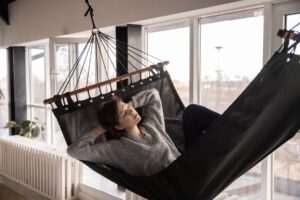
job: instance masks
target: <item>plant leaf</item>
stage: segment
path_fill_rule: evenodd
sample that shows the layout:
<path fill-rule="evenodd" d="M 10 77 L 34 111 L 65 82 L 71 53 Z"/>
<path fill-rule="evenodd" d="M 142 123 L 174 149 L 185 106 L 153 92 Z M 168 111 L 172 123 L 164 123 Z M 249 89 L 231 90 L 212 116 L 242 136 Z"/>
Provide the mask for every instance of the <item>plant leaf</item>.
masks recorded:
<path fill-rule="evenodd" d="M 19 124 L 17 122 L 13 121 L 8 121 L 10 122 L 7 122 L 5 126 L 2 128 L 15 128 L 19 127 Z"/>

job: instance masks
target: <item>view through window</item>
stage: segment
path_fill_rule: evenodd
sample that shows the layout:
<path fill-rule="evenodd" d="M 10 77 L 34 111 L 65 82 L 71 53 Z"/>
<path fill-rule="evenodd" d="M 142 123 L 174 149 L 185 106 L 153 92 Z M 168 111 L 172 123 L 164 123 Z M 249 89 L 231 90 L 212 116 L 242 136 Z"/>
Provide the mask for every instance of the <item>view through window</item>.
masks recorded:
<path fill-rule="evenodd" d="M 287 142 L 274 153 L 274 200 L 280 200 L 284 199 L 287 200 L 300 200 L 300 135 L 298 132 L 297 135 L 293 138 Z M 300 13 L 296 14 L 288 15 L 286 17 L 286 28 L 289 29 L 293 27 L 300 22 Z M 295 53 L 300 55 L 300 47 L 298 46 Z M 293 30 L 300 32 L 300 27 L 298 26 Z"/>
<path fill-rule="evenodd" d="M 174 28 L 165 28 L 162 30 L 151 31 L 151 27 L 148 34 L 148 53 L 158 58 L 165 60 L 170 61 L 170 64 L 166 66 L 166 68 L 170 74 L 175 87 L 184 104 L 187 105 L 189 104 L 189 92 L 190 54 L 190 47 L 189 43 L 190 33 L 190 29 L 187 25 L 182 27 Z"/>
<path fill-rule="evenodd" d="M 70 51 L 71 46 L 68 44 L 55 44 L 55 65 L 53 70 L 52 68 L 51 78 L 55 80 L 55 85 L 52 85 L 52 87 L 55 87 L 55 95 L 59 91 L 68 75 L 70 70 L 70 64 L 71 60 Z M 52 120 L 53 128 L 53 136 L 52 134 L 53 140 L 53 145 L 61 147 L 63 146 L 67 146 L 64 138 L 58 123 L 56 119 L 52 116 L 53 122 Z M 69 86 L 65 89 L 68 91 L 70 90 L 70 86 Z"/>
<path fill-rule="evenodd" d="M 9 129 L 5 129 L 3 128 L 5 125 L 9 120 L 9 95 L 8 72 L 8 68 L 7 49 L 0 49 L 0 96 L 0 137 L 8 136 L 9 134 Z"/>
<path fill-rule="evenodd" d="M 80 70 L 82 67 L 82 76 L 79 82 L 79 88 L 87 86 L 85 84 L 91 85 L 101 81 L 113 78 L 116 76 L 116 56 L 115 47 L 113 44 L 105 45 L 101 42 L 101 46 L 95 47 L 87 57 L 88 61 L 81 60 L 79 64 L 79 69 L 76 74 L 80 74 Z M 93 188 L 98 189 L 114 196 L 116 196 L 122 199 L 125 199 L 125 194 L 122 190 L 118 190 L 118 185 L 92 170 L 88 166 L 83 165 L 82 176 L 82 184 L 87 185 Z M 84 48 L 85 44 L 81 43 L 76 45 L 78 49 L 77 53 L 76 58 L 79 56 Z M 105 93 L 110 91 L 110 87 L 106 86 L 101 87 L 101 92 Z M 99 90 L 95 89 L 90 91 L 90 95 L 95 96 L 99 95 Z M 102 58 L 98 57 L 96 60 L 96 54 L 95 48 L 97 48 L 98 54 L 101 50 Z M 88 98 L 87 95 L 83 94 L 82 99 Z M 116 89 L 115 84 L 112 84 L 113 89 Z M 82 58 L 86 57 L 84 54 Z"/>
<path fill-rule="evenodd" d="M 33 47 L 29 49 L 29 81 L 30 95 L 28 107 L 30 116 L 30 120 L 35 121 L 40 128 L 41 128 L 41 132 L 37 140 L 43 141 L 47 142 L 46 127 L 46 107 L 43 103 L 43 101 L 46 97 L 46 85 L 45 79 L 46 81 L 45 66 L 45 47 Z"/>
<path fill-rule="evenodd" d="M 200 103 L 205 106 L 220 113 L 224 112 L 235 99 L 247 86 L 260 70 L 263 64 L 263 13 L 262 9 L 256 9 L 209 17 L 200 19 L 200 60 L 201 77 L 200 88 Z M 229 196 L 235 196 L 240 200 L 245 199 L 258 200 L 262 199 L 261 194 L 261 166 L 258 164 L 228 187 L 225 191 Z"/>

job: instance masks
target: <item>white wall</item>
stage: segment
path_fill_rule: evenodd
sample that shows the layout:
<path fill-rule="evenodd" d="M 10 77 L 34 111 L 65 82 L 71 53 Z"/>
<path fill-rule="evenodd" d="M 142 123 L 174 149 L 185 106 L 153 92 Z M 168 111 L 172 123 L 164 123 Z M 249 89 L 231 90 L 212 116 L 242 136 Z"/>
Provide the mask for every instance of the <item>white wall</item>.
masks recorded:
<path fill-rule="evenodd" d="M 92 26 L 90 22 L 90 18 L 84 18 L 84 14 L 87 8 L 84 0 L 19 0 L 10 4 L 9 8 L 10 16 L 10 25 L 8 26 L 1 22 L 3 30 L 2 41 L 0 32 L 0 46 L 5 46 L 17 44 L 73 33 L 90 30 Z M 232 2 L 240 0 L 90 0 L 90 3 L 94 9 L 95 19 L 97 27 L 105 27 L 130 23 L 137 21 L 189 11 L 195 10 L 203 8 Z"/>
<path fill-rule="evenodd" d="M 4 22 L 2 21 L 2 19 L 0 19 L 0 48 L 1 48 L 1 45 L 3 40 L 3 32 L 4 32 L 3 27 L 4 25 L 3 24 Z M 3 23 L 2 22 L 3 22 Z"/>

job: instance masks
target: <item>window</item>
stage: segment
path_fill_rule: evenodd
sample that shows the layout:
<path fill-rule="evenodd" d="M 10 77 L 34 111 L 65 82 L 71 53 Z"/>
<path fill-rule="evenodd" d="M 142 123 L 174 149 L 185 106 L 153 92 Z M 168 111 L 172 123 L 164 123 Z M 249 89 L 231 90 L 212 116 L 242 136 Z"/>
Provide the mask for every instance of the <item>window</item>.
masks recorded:
<path fill-rule="evenodd" d="M 297 135 L 286 143 L 281 147 L 274 153 L 274 194 L 275 200 L 279 200 L 283 199 L 288 200 L 300 199 L 300 135 L 298 132 Z M 285 16 L 286 22 L 286 28 L 289 29 L 300 22 L 300 14 L 299 13 L 293 14 Z M 298 45 L 296 52 L 296 54 L 300 55 L 300 49 Z M 298 26 L 294 30 L 300 32 L 300 27 Z"/>
<path fill-rule="evenodd" d="M 107 79 L 105 67 L 106 67 L 109 78 L 113 78 L 116 74 L 115 69 L 115 53 L 114 48 L 111 43 L 110 47 L 101 45 L 101 50 L 104 55 L 103 59 L 96 59 L 95 54 L 95 44 L 90 50 L 91 54 L 84 53 L 73 76 L 68 85 L 65 92 L 74 90 L 78 81 L 77 89 L 85 87 L 96 83 Z M 51 87 L 54 92 L 52 95 L 57 94 L 72 68 L 76 62 L 76 60 L 81 54 L 86 44 L 83 40 L 87 39 L 69 39 L 61 39 L 54 42 L 55 55 L 54 56 L 54 65 L 51 70 Z M 125 192 L 119 191 L 117 185 L 92 170 L 83 164 L 82 171 L 82 175 L 81 184 L 100 190 L 112 195 L 125 199 Z M 64 138 L 56 119 L 52 115 L 52 138 L 53 136 L 52 144 L 59 147 L 66 146 Z M 85 92 L 78 95 L 78 99 L 84 99 L 89 97 Z M 91 96 L 95 96 L 99 93 L 99 89 L 89 91 Z M 109 88 L 101 88 L 102 92 L 110 91 Z M 111 57 L 109 60 L 104 52 L 108 52 Z M 100 51 L 98 47 L 97 51 Z M 78 78 L 80 74 L 80 78 Z"/>
<path fill-rule="evenodd" d="M 8 67 L 7 50 L 5 49 L 0 49 L 0 72 L 1 70 L 0 77 L 0 137 L 7 136 L 9 135 L 9 129 L 5 129 L 3 128 L 10 118 L 9 115 L 9 86 L 8 81 L 9 83 L 8 74 Z"/>
<path fill-rule="evenodd" d="M 189 71 L 190 61 L 190 29 L 186 22 L 179 22 L 174 26 L 170 25 L 158 27 L 148 27 L 148 53 L 151 55 L 164 60 L 165 61 L 170 61 L 170 64 L 166 68 L 170 74 L 175 87 L 184 104 L 188 105 L 190 101 L 189 98 L 189 92 L 190 88 L 189 84 L 190 69 Z"/>
<path fill-rule="evenodd" d="M 50 86 L 54 87 L 55 95 L 60 90 L 63 84 L 69 73 L 70 69 L 70 65 L 71 59 L 70 54 L 71 50 L 71 46 L 68 44 L 55 44 L 55 62 L 54 69 L 51 70 L 52 85 Z M 52 128 L 53 126 L 52 135 L 52 144 L 56 146 L 66 146 L 66 143 L 58 123 L 57 120 L 52 117 Z M 67 87 L 66 90 L 69 91 L 70 87 Z M 49 112 L 51 112 L 50 109 Z"/>
<path fill-rule="evenodd" d="M 245 88 L 261 69 L 263 64 L 263 22 L 262 9 L 256 10 L 246 11 L 206 18 L 202 18 L 200 22 L 200 32 L 201 56 L 200 54 L 201 64 L 200 103 L 220 113 L 222 113 Z"/>
<path fill-rule="evenodd" d="M 100 49 L 96 47 L 93 48 L 97 48 L 98 54 L 99 54 L 101 50 L 102 58 L 97 58 L 96 60 L 95 50 L 92 50 L 92 54 L 88 54 L 91 56 L 86 58 L 91 60 L 91 62 L 86 61 L 86 64 L 82 59 L 79 65 L 79 68 L 83 67 L 82 74 L 79 83 L 80 87 L 85 87 L 88 79 L 88 86 L 99 82 L 103 80 L 107 80 L 112 78 L 116 76 L 116 59 L 115 55 L 116 55 L 115 49 L 116 49 L 115 45 L 111 44 L 107 44 L 101 43 Z M 117 184 L 112 182 L 101 175 L 95 172 L 88 167 L 83 164 L 82 173 L 82 178 L 81 183 L 88 186 L 93 188 L 98 189 L 112 195 L 112 196 L 116 196 L 122 199 L 125 199 L 125 193 L 119 190 Z M 76 57 L 81 53 L 86 43 L 81 43 L 76 46 L 78 50 Z M 101 92 L 105 93 L 110 91 L 110 89 L 107 85 L 102 87 L 101 88 Z M 99 90 L 97 89 L 90 92 L 91 96 L 95 96 L 99 94 Z M 114 90 L 116 88 L 116 84 L 112 84 Z M 88 74 L 87 72 L 90 64 L 90 71 Z M 81 73 L 78 69 L 77 74 Z M 86 79 L 88 75 L 90 78 Z M 87 55 L 83 55 L 83 59 L 84 57 Z M 84 98 L 84 95 L 81 97 Z M 109 56 L 108 58 L 107 53 Z"/>
<path fill-rule="evenodd" d="M 45 55 L 45 47 L 32 47 L 28 49 L 29 59 L 29 71 L 28 69 L 29 77 L 29 99 L 28 103 L 29 119 L 36 122 L 39 127 L 41 128 L 41 132 L 37 140 L 48 142 L 47 141 L 49 138 L 46 133 L 46 117 L 47 109 L 45 105 L 43 105 L 43 101 L 46 97 L 46 75 L 45 70 L 46 72 Z"/>
<path fill-rule="evenodd" d="M 261 69 L 263 64 L 263 13 L 262 9 L 256 9 L 209 17 L 200 19 L 199 31 L 200 35 L 200 71 L 201 76 L 200 85 L 200 103 L 221 114 L 247 86 Z M 230 195 L 237 195 L 239 199 L 261 199 L 260 193 L 261 187 L 261 168 L 259 164 L 238 179 L 224 191 Z"/>

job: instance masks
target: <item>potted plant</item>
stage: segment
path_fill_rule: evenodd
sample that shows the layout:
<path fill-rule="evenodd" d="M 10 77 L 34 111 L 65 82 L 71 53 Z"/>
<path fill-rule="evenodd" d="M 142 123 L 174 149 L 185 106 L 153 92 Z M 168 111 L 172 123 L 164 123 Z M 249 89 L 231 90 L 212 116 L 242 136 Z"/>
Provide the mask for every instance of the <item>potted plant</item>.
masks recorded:
<path fill-rule="evenodd" d="M 20 125 L 17 122 L 13 121 L 9 121 L 4 128 L 18 128 L 19 130 L 19 135 L 22 136 L 29 138 L 34 138 L 38 137 L 41 131 L 41 129 L 37 124 L 36 122 L 28 120 L 24 120 Z"/>

